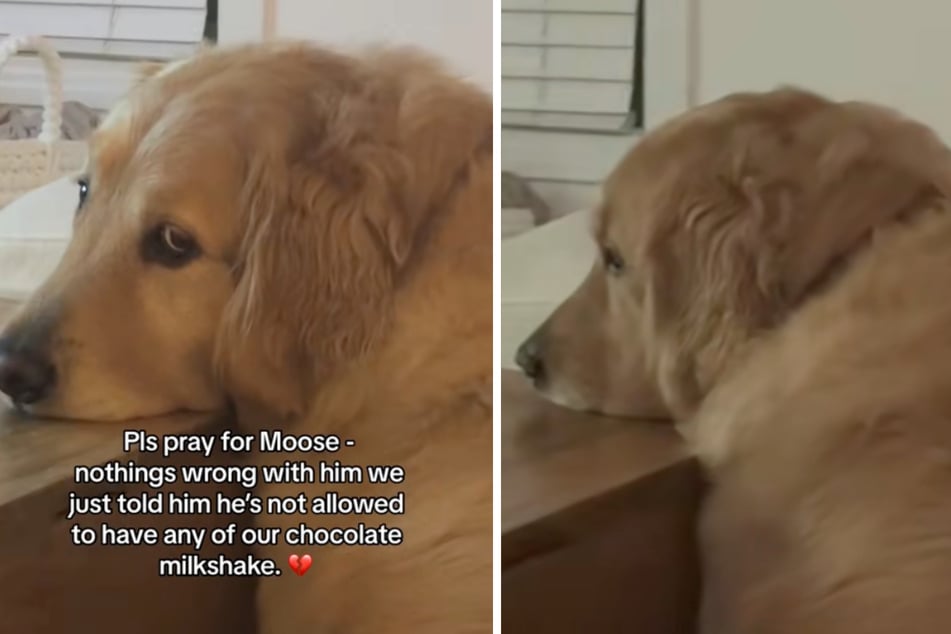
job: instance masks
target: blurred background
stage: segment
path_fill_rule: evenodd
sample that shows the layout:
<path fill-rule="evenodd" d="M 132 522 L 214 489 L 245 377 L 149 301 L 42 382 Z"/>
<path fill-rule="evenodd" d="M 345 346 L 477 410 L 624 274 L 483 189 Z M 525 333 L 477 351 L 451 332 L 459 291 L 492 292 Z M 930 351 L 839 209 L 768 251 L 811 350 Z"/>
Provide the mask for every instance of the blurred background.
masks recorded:
<path fill-rule="evenodd" d="M 951 80 L 946 65 L 951 56 L 951 3 L 932 1 L 904 3 L 882 0 L 501 0 L 503 167 L 529 183 L 556 216 L 590 206 L 597 200 L 598 184 L 643 130 L 688 107 L 734 91 L 769 89 L 781 84 L 794 84 L 844 99 L 868 99 L 891 105 L 925 121 L 951 139 Z"/>
<path fill-rule="evenodd" d="M 138 61 L 186 57 L 202 39 L 228 44 L 280 37 L 304 38 L 335 46 L 348 47 L 377 42 L 410 43 L 436 53 L 448 61 L 456 71 L 492 90 L 492 0 L 226 0 L 0 0 L 0 39 L 8 35 L 43 35 L 49 38 L 64 59 L 64 97 L 95 109 L 108 108 L 127 88 Z M 42 69 L 36 60 L 27 55 L 14 58 L 0 73 L 0 104 L 40 105 L 44 92 Z"/>

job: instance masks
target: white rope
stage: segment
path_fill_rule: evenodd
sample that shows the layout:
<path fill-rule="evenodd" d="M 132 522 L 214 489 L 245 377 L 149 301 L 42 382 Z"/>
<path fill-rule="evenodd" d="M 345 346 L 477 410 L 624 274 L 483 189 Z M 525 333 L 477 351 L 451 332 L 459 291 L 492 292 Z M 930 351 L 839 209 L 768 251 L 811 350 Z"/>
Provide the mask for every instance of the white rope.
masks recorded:
<path fill-rule="evenodd" d="M 24 51 L 33 51 L 38 53 L 45 71 L 47 88 L 43 109 L 41 130 L 38 140 L 47 143 L 52 143 L 59 140 L 61 136 L 63 101 L 62 68 L 61 59 L 54 47 L 45 39 L 40 36 L 11 36 L 3 41 L 0 45 L 0 70 L 15 55 Z"/>

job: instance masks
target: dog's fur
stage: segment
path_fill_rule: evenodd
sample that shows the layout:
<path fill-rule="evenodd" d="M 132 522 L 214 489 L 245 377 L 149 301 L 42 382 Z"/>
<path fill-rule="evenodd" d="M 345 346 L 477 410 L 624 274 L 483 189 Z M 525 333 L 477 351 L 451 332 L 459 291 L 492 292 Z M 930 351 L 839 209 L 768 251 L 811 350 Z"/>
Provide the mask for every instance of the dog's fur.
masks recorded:
<path fill-rule="evenodd" d="M 705 587 L 700 629 L 706 634 L 865 634 L 946 632 L 951 626 L 951 503 L 951 250 L 951 154 L 929 129 L 886 109 L 862 103 L 835 103 L 803 91 L 784 89 L 767 94 L 736 94 L 686 113 L 644 137 L 609 178 L 594 234 L 604 249 L 615 249 L 625 262 L 615 275 L 599 265 L 533 338 L 544 368 L 539 385 L 553 398 L 580 408 L 680 420 L 713 480 L 701 527 Z"/>
<path fill-rule="evenodd" d="M 179 410 L 210 411 L 234 403 L 244 430 L 278 426 L 293 434 L 338 434 L 357 443 L 338 455 L 260 456 L 258 461 L 281 464 L 286 459 L 405 466 L 407 482 L 399 486 L 331 486 L 342 494 L 407 494 L 404 517 L 260 516 L 260 525 L 343 526 L 384 522 L 402 527 L 406 539 L 400 547 L 273 547 L 258 554 L 275 559 L 286 574 L 261 580 L 259 599 L 261 632 L 488 632 L 491 628 L 492 478 L 491 421 L 492 111 L 490 98 L 411 51 L 379 50 L 352 57 L 291 43 L 202 52 L 193 59 L 152 70 L 104 122 L 91 142 L 90 193 L 76 220 L 75 235 L 60 266 L 3 334 L 7 341 L 41 350 L 55 362 L 59 380 L 50 396 L 28 407 L 34 414 L 85 419 L 125 419 Z M 144 245 L 161 222 L 189 231 L 202 253 L 184 266 L 169 268 L 143 257 Z M 329 487 L 318 485 L 262 485 L 256 495 L 317 495 Z M 313 553 L 313 567 L 303 579 L 290 576 L 286 557 L 293 551 Z"/>

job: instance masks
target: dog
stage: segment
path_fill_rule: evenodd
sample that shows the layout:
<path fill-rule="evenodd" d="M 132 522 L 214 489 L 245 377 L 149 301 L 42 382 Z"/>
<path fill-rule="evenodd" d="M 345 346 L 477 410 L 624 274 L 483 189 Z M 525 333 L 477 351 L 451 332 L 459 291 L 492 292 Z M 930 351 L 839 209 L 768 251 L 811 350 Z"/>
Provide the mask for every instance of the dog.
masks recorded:
<path fill-rule="evenodd" d="M 405 495 L 404 515 L 396 519 L 403 532 L 400 546 L 301 547 L 313 555 L 313 568 L 300 579 L 288 574 L 260 579 L 258 594 L 259 632 L 276 634 L 294 631 L 488 633 L 492 620 L 492 107 L 490 98 L 419 52 L 386 48 L 347 56 L 301 43 L 280 43 L 202 51 L 193 58 L 146 70 L 141 80 L 107 116 L 91 140 L 88 170 L 79 178 L 75 232 L 61 263 L 0 337 L 0 388 L 29 415 L 92 420 L 123 420 L 177 411 L 208 412 L 233 408 L 241 431 L 277 430 L 302 437 L 332 433 L 355 443 L 338 457 L 348 465 L 400 465 L 406 482 L 386 485 L 259 485 L 256 496 L 316 496 L 331 488 L 342 495 Z M 261 527 L 312 524 L 312 516 L 263 514 L 256 520 Z M 258 555 L 284 565 L 290 553 L 302 550 L 283 543 L 260 547 Z M 315 454 L 261 455 L 252 458 L 261 465 L 302 459 L 316 465 Z M 327 515 L 316 519 L 328 527 L 356 524 L 354 515 Z"/>
<path fill-rule="evenodd" d="M 585 281 L 519 349 L 517 361 L 547 397 L 566 406 L 626 416 L 677 421 L 703 465 L 712 486 L 701 510 L 699 536 L 704 571 L 699 623 L 703 634 L 884 634 L 888 632 L 939 633 L 951 627 L 951 531 L 951 313 L 951 164 L 951 152 L 929 128 L 887 108 L 862 102 L 836 102 L 803 90 L 784 88 L 769 92 L 735 94 L 686 112 L 645 135 L 607 178 L 594 232 L 602 256 Z"/>

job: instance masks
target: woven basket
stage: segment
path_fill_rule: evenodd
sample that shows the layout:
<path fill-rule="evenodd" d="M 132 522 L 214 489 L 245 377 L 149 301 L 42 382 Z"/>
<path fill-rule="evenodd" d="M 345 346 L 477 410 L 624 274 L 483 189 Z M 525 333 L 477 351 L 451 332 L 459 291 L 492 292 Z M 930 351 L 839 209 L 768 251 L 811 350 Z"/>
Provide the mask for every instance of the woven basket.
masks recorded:
<path fill-rule="evenodd" d="M 23 51 L 33 51 L 39 54 L 45 71 L 47 83 L 47 93 L 43 108 L 43 120 L 40 134 L 36 139 L 14 140 L 0 140 L 0 208 L 27 192 L 69 174 L 77 172 L 83 168 L 87 155 L 87 144 L 83 141 L 61 140 L 63 98 L 61 61 L 58 54 L 48 41 L 38 36 L 7 37 L 0 45 L 0 72 L 11 57 Z"/>

